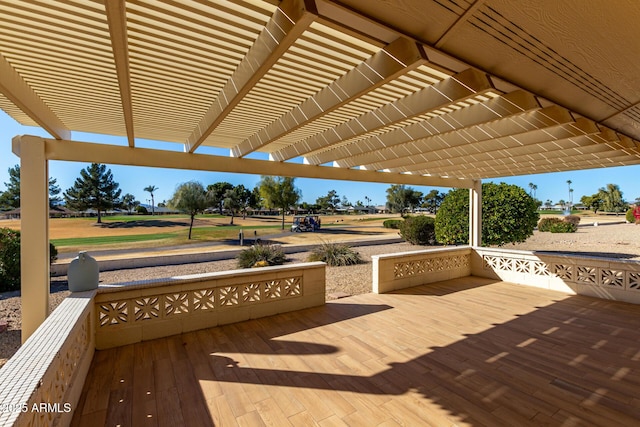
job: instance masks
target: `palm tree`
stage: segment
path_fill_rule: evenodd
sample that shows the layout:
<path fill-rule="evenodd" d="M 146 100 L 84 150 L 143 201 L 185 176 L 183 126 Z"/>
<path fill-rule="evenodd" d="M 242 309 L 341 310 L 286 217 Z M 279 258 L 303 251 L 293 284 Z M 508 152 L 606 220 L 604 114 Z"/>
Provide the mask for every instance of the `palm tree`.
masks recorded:
<path fill-rule="evenodd" d="M 529 185 L 530 191 L 529 195 L 532 196 L 532 193 L 534 185 L 531 181 L 528 185 Z"/>
<path fill-rule="evenodd" d="M 159 188 L 154 185 L 149 185 L 142 190 L 148 192 L 149 192 L 151 197 L 152 207 L 152 215 L 154 215 L 154 191 L 159 190 L 157 189 Z"/>
<path fill-rule="evenodd" d="M 573 203 L 573 193 L 574 189 L 570 189 L 569 192 L 570 193 L 569 200 L 570 200 L 569 202 L 570 214 L 571 212 L 571 211 Z"/>
<path fill-rule="evenodd" d="M 536 199 L 536 191 L 538 187 L 536 186 L 538 185 L 533 184 L 531 188 L 532 188 L 533 192 L 533 198 Z"/>

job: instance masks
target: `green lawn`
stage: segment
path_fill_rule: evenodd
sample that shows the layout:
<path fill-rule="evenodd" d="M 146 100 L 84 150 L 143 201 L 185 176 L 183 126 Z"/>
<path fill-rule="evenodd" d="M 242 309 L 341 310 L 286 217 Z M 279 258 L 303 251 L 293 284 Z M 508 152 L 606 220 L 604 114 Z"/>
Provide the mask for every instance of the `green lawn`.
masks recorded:
<path fill-rule="evenodd" d="M 109 245 L 114 244 L 133 242 L 151 241 L 175 238 L 177 233 L 172 233 L 142 234 L 136 235 L 114 236 L 91 237 L 77 238 L 51 239 L 51 241 L 57 248 L 64 247 Z"/>
<path fill-rule="evenodd" d="M 277 233 L 282 229 L 280 225 L 245 226 L 235 225 L 226 225 L 222 226 L 196 227 L 192 229 L 192 240 L 187 240 L 188 232 L 187 227 L 171 232 L 147 234 L 134 234 L 130 235 L 74 238 L 52 239 L 51 241 L 59 251 L 70 252 L 78 250 L 125 248 L 140 248 L 187 244 L 206 241 L 219 241 L 233 239 L 237 239 L 241 228 L 244 232 L 246 238 L 252 238 L 255 230 L 259 236 Z"/>

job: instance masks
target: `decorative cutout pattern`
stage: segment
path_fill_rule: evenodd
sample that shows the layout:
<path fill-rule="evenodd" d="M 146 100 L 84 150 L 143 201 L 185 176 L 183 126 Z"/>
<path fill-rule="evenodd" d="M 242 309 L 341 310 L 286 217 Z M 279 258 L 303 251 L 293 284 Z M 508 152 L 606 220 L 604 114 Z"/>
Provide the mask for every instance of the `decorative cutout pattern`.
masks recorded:
<path fill-rule="evenodd" d="M 394 263 L 394 279 L 399 279 L 424 274 L 430 272 L 442 271 L 465 267 L 469 266 L 470 262 L 470 255 L 466 254 L 461 255 L 442 256 L 417 260 Z"/>
<path fill-rule="evenodd" d="M 284 279 L 283 284 L 283 296 L 288 297 L 293 297 L 302 295 L 302 282 L 301 277 L 294 277 L 292 278 Z"/>
<path fill-rule="evenodd" d="M 597 284 L 597 269 L 594 267 L 582 266 L 578 266 L 576 270 L 577 272 L 577 282 L 583 282 L 587 284 Z"/>
<path fill-rule="evenodd" d="M 135 319 L 139 321 L 142 320 L 147 320 L 159 317 L 160 310 L 159 305 L 159 297 L 143 297 L 135 300 L 134 312 L 135 314 Z"/>
<path fill-rule="evenodd" d="M 600 272 L 600 283 L 604 286 L 608 286 L 616 288 L 624 289 L 624 271 L 619 271 L 607 269 L 602 269 Z"/>
<path fill-rule="evenodd" d="M 559 277 L 564 280 L 572 281 L 573 279 L 573 266 L 571 265 L 557 264 L 553 264 L 552 267 L 552 271 Z"/>
<path fill-rule="evenodd" d="M 547 264 L 541 261 L 532 260 L 492 255 L 483 255 L 483 269 L 488 269 L 532 274 L 539 276 L 547 276 L 554 275 L 565 281 L 589 285 L 626 290 L 640 291 L 640 273 L 636 269 L 630 270 L 591 266 L 560 263 L 553 263 Z"/>
<path fill-rule="evenodd" d="M 206 289 L 204 290 L 197 290 L 193 292 L 194 302 L 193 303 L 194 311 L 202 311 L 211 310 L 215 308 L 215 293 L 214 289 Z"/>
<path fill-rule="evenodd" d="M 101 304 L 98 306 L 99 322 L 101 327 L 103 326 L 117 324 L 122 322 L 126 322 L 128 317 L 128 309 L 126 301 L 118 301 L 116 302 L 109 302 Z"/>
<path fill-rule="evenodd" d="M 189 312 L 188 304 L 188 300 L 189 294 L 185 293 L 176 293 L 164 295 L 164 309 L 165 317 L 176 315 L 184 314 Z"/>
<path fill-rule="evenodd" d="M 232 307 L 254 304 L 281 299 L 299 297 L 303 295 L 303 283 L 302 276 L 291 277 L 260 282 L 252 282 L 235 285 L 228 285 L 196 290 L 175 292 L 104 302 L 97 304 L 99 328 L 123 326 L 131 323 L 164 319 L 175 316 L 180 316 L 217 310 Z"/>

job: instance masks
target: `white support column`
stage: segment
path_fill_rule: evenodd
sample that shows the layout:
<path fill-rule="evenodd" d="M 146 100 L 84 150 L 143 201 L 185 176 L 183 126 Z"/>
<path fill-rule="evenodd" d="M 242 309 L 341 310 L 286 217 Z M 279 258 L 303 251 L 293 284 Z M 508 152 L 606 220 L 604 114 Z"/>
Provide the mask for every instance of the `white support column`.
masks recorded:
<path fill-rule="evenodd" d="M 42 138 L 30 136 L 20 136 L 13 139 L 13 152 L 20 157 L 21 217 L 21 289 L 22 311 L 22 342 L 24 343 L 44 321 L 49 313 L 50 262 L 48 230 L 49 214 L 48 179 L 48 163 L 45 153 L 45 142 Z"/>
<path fill-rule="evenodd" d="M 469 193 L 469 245 L 475 247 L 481 246 L 482 238 L 482 180 L 474 180 L 472 188 L 470 188 Z"/>

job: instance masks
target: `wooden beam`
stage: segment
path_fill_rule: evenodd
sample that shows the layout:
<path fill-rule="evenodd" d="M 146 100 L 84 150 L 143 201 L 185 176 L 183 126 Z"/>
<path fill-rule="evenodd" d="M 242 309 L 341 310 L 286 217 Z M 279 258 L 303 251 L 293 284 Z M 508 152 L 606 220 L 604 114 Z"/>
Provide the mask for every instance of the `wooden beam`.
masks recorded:
<path fill-rule="evenodd" d="M 280 161 L 307 154 L 314 151 L 327 149 L 334 145 L 432 111 L 464 100 L 484 92 L 495 90 L 488 76 L 473 69 L 469 69 L 405 97 L 348 121 L 276 152 L 272 153 L 273 158 Z M 348 150 L 354 146 L 360 146 L 359 142 L 349 145 L 348 148 L 339 148 L 328 153 L 324 151 L 314 155 L 307 156 L 306 161 L 311 164 L 319 164 L 354 155 Z M 390 137 L 402 140 L 402 131 Z M 378 148 L 374 141 L 370 141 L 375 149 Z"/>
<path fill-rule="evenodd" d="M 266 127 L 232 149 L 233 155 L 237 157 L 242 157 L 288 134 L 323 115 L 327 114 L 391 81 L 428 62 L 423 49 L 416 43 L 403 38 L 399 38 L 336 80 Z M 273 157 L 277 160 L 284 160 L 284 158 Z"/>
<path fill-rule="evenodd" d="M 355 153 L 337 162 L 343 167 L 363 166 L 367 169 L 375 170 L 396 167 L 405 163 L 408 157 L 420 156 L 431 151 L 471 143 L 473 138 L 484 140 L 501 136 L 501 133 L 523 131 L 527 127 L 519 122 L 526 120 L 517 118 L 525 114 L 539 115 L 540 106 L 534 96 L 521 91 L 517 91 L 497 98 L 493 98 L 485 103 L 475 105 L 410 125 L 395 132 L 391 137 L 399 133 L 401 143 L 396 144 L 385 134 L 378 136 L 382 147 L 375 145 L 362 154 Z M 363 150 L 366 144 L 360 143 L 344 147 L 344 150 L 350 152 Z M 570 116 L 567 112 L 566 116 L 569 121 Z"/>
<path fill-rule="evenodd" d="M 0 92 L 27 115 L 37 123 L 56 139 L 71 139 L 71 132 L 67 127 L 43 101 L 29 85 L 0 53 Z"/>
<path fill-rule="evenodd" d="M 125 0 L 104 0 L 105 9 L 110 33 L 111 43 L 120 93 L 121 102 L 128 143 L 131 148 L 135 145 L 135 138 L 131 88 L 128 46 Z"/>
<path fill-rule="evenodd" d="M 229 79 L 217 95 L 215 100 L 186 141 L 186 151 L 193 153 L 241 101 L 310 25 L 318 17 L 314 2 L 310 0 L 284 0 L 281 4 Z"/>
<path fill-rule="evenodd" d="M 569 148 L 560 148 L 546 152 L 540 151 L 534 153 L 523 155 L 510 155 L 508 150 L 492 159 L 482 160 L 477 159 L 473 156 L 469 156 L 468 162 L 451 164 L 449 166 L 441 165 L 432 166 L 428 164 L 422 164 L 416 173 L 427 171 L 437 175 L 443 175 L 450 174 L 457 177 L 458 172 L 472 170 L 510 170 L 515 166 L 528 164 L 530 162 L 534 162 L 538 163 L 542 166 L 567 163 L 567 159 L 578 160 L 582 158 L 587 159 L 594 159 L 603 158 L 608 159 L 626 154 L 619 151 L 614 151 L 609 147 L 604 144 L 591 145 L 583 146 L 573 146 Z M 563 141 L 566 143 L 570 143 L 572 139 Z"/>
<path fill-rule="evenodd" d="M 367 182 L 460 188 L 471 188 L 472 180 L 434 177 L 411 174 L 387 173 L 346 168 L 328 167 L 262 160 L 228 157 L 171 151 L 129 147 L 83 142 L 45 139 L 47 160 L 94 162 L 110 164 L 177 169 L 278 176 Z"/>
<path fill-rule="evenodd" d="M 580 118 L 575 122 L 567 110 L 566 117 L 550 117 L 548 108 L 556 109 L 560 107 L 549 107 L 528 114 L 527 126 L 521 128 L 521 132 L 503 135 L 484 136 L 479 140 L 472 140 L 473 131 L 465 132 L 468 139 L 464 143 L 456 144 L 457 140 L 455 137 L 444 137 L 449 146 L 435 142 L 423 145 L 422 150 L 414 155 L 410 155 L 412 162 L 399 163 L 384 166 L 396 172 L 417 171 L 421 169 L 420 165 L 428 164 L 430 166 L 449 166 L 454 163 L 468 163 L 473 156 L 481 155 L 490 158 L 500 152 L 509 152 L 512 148 L 521 154 L 536 151 L 541 144 L 564 140 L 574 137 L 600 133 L 600 129 L 592 121 Z M 500 127 L 496 122 L 496 129 Z"/>
<path fill-rule="evenodd" d="M 581 159 L 577 161 L 570 161 L 559 163 L 552 163 L 545 165 L 531 161 L 526 163 L 521 163 L 509 168 L 495 168 L 479 169 L 465 173 L 461 173 L 458 175 L 470 179 L 480 176 L 487 178 L 494 178 L 512 176 L 520 176 L 524 175 L 582 170 L 599 169 L 610 167 L 615 167 L 636 165 L 640 165 L 640 157 L 636 156 L 631 156 L 621 153 L 618 155 L 601 159 L 592 156 L 588 159 Z"/>

